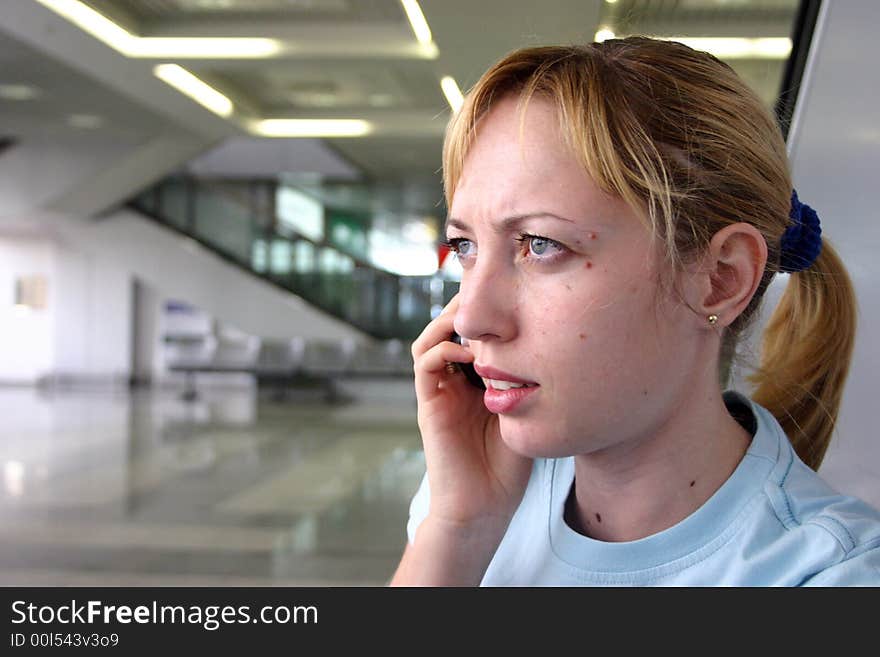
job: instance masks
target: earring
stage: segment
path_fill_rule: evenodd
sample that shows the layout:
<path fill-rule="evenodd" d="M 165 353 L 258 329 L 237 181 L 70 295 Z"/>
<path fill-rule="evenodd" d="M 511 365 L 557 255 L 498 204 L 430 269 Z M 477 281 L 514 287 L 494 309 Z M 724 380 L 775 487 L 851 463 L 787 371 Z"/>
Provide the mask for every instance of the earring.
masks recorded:
<path fill-rule="evenodd" d="M 718 320 L 718 316 L 714 314 L 708 316 L 708 321 L 710 325 L 715 325 Z"/>

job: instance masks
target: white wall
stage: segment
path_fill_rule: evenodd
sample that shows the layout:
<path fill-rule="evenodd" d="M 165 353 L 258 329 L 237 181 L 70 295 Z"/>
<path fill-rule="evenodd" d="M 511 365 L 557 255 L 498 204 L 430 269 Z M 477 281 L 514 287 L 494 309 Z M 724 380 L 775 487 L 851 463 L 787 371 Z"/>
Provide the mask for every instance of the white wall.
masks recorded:
<path fill-rule="evenodd" d="M 127 378 L 131 367 L 132 301 L 130 272 L 107 260 L 85 253 L 66 243 L 56 245 L 56 265 L 55 272 L 58 297 L 56 316 L 54 373 L 65 376 L 92 378 Z"/>
<path fill-rule="evenodd" d="M 0 237 L 0 382 L 31 384 L 48 375 L 65 375 L 91 379 L 126 378 L 130 372 L 132 319 L 131 306 L 130 274 L 105 261 L 92 258 L 50 237 L 8 237 Z M 13 307 L 15 278 L 22 275 L 43 275 L 47 282 L 47 305 L 45 309 L 24 311 Z"/>
<path fill-rule="evenodd" d="M 52 369 L 54 358 L 53 334 L 55 323 L 57 293 L 54 283 L 54 256 L 52 244 L 46 240 L 0 236 L 0 382 L 32 382 Z M 47 278 L 47 307 L 42 310 L 24 311 L 14 308 L 15 284 L 16 277 L 22 276 L 39 275 Z"/>

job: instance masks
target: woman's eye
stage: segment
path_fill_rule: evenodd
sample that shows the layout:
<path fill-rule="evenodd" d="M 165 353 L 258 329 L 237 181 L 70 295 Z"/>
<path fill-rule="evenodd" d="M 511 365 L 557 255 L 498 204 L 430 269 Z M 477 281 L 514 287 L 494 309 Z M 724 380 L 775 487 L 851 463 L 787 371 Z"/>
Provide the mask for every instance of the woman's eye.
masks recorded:
<path fill-rule="evenodd" d="M 447 242 L 448 247 L 460 257 L 467 257 L 473 254 L 475 247 L 472 241 L 464 238 L 450 238 Z"/>
<path fill-rule="evenodd" d="M 543 255 L 547 250 L 550 247 L 551 243 L 548 239 L 539 237 L 533 237 L 530 241 L 530 252 L 536 255 Z"/>
<path fill-rule="evenodd" d="M 527 252 L 523 253 L 527 257 L 535 257 L 545 260 L 553 259 L 554 257 L 559 255 L 565 250 L 563 246 L 557 242 L 548 238 L 536 235 L 523 234 L 517 240 L 522 244 L 527 244 Z M 524 245 L 524 252 L 526 250 Z"/>

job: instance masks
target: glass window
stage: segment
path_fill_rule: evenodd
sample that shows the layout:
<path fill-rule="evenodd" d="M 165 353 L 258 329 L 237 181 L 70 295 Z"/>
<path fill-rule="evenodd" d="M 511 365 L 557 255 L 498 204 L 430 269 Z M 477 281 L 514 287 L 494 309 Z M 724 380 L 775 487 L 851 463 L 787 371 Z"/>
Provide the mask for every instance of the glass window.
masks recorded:
<path fill-rule="evenodd" d="M 278 187 L 276 199 L 276 208 L 278 224 L 280 229 L 289 228 L 301 235 L 315 241 L 322 241 L 324 237 L 324 213 L 322 204 L 311 197 L 293 188 L 283 185 Z"/>

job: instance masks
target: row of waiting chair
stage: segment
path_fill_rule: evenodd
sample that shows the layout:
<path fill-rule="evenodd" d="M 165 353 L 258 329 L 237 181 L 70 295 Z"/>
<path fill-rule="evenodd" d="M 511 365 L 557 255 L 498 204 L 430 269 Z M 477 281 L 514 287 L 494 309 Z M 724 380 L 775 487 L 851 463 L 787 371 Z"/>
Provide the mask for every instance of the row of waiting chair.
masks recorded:
<path fill-rule="evenodd" d="M 169 343 L 166 347 L 166 361 L 169 371 L 187 374 L 187 388 L 183 397 L 193 399 L 197 396 L 195 389 L 195 373 L 244 373 L 254 375 L 259 383 L 289 384 L 321 382 L 325 384 L 329 397 L 334 395 L 335 381 L 339 379 L 366 377 L 408 377 L 413 375 L 412 361 L 408 344 L 398 340 L 368 343 L 358 343 L 352 340 L 327 341 L 306 339 L 298 337 L 283 341 L 262 339 L 252 336 L 229 338 L 208 335 L 203 337 Z"/>

